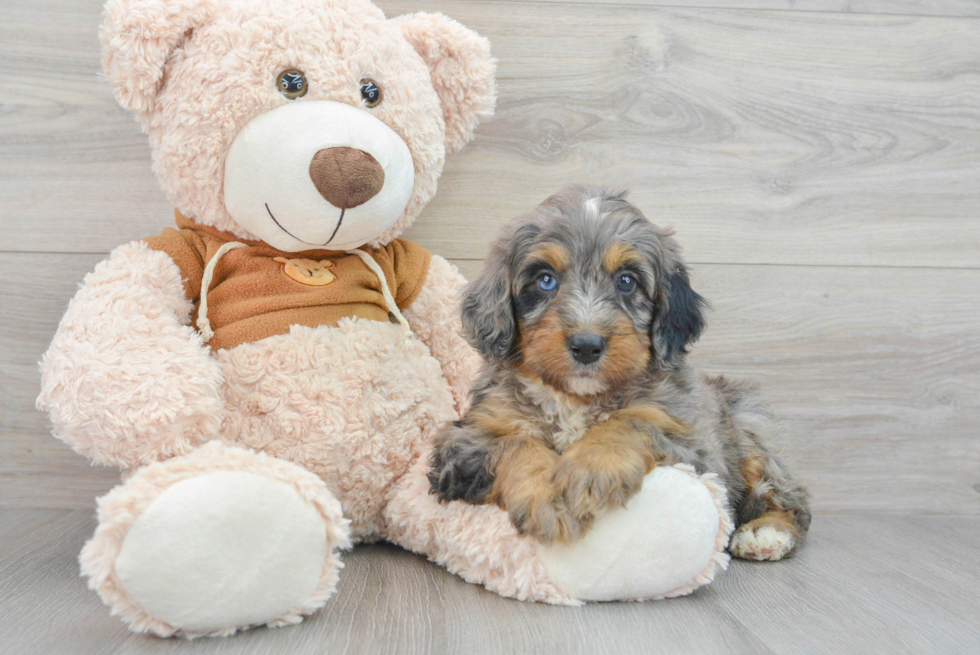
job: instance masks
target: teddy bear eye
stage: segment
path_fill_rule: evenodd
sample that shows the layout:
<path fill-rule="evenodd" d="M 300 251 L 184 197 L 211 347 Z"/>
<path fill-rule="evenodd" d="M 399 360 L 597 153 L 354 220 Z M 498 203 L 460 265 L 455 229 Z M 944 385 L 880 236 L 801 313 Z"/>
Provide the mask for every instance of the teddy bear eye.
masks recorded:
<path fill-rule="evenodd" d="M 308 84 L 304 73 L 295 69 L 288 69 L 283 71 L 278 75 L 277 82 L 277 89 L 290 100 L 304 96 L 308 90 Z"/>
<path fill-rule="evenodd" d="M 360 90 L 361 96 L 368 108 L 373 108 L 379 105 L 383 99 L 383 94 L 382 90 L 373 79 L 362 79 L 360 82 Z"/>

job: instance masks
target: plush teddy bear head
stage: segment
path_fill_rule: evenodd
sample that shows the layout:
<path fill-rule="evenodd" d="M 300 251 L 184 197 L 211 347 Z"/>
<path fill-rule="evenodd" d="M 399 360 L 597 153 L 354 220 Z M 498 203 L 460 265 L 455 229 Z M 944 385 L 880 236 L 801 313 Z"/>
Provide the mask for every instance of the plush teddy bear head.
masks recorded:
<path fill-rule="evenodd" d="M 472 137 L 478 119 L 492 112 L 495 97 L 494 66 L 486 39 L 443 15 L 418 13 L 387 20 L 381 10 L 366 0 L 110 0 L 106 6 L 102 36 L 104 69 L 122 106 L 136 112 L 151 142 L 155 172 L 178 211 L 199 223 L 290 252 L 322 248 L 333 250 L 385 245 L 407 228 L 434 194 L 446 153 L 461 149 Z"/>

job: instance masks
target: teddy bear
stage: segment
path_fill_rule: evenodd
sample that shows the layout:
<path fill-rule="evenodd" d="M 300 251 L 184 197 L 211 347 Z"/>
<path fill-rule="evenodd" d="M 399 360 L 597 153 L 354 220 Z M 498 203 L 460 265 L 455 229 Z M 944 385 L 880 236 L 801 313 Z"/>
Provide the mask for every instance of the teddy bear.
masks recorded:
<path fill-rule="evenodd" d="M 461 335 L 456 300 L 465 279 L 444 259 L 401 237 L 434 195 L 447 153 L 460 151 L 495 105 L 495 65 L 487 39 L 441 14 L 416 13 L 389 19 L 369 0 L 109 0 L 101 33 L 105 74 L 121 106 L 135 113 L 151 145 L 154 170 L 175 209 L 176 227 L 117 248 L 85 278 L 41 362 L 42 384 L 37 407 L 49 413 L 54 434 L 92 462 L 121 468 L 122 482 L 98 501 L 98 526 L 80 556 L 81 570 L 103 601 L 135 631 L 164 636 L 228 635 L 249 626 L 293 624 L 323 606 L 339 584 L 343 551 L 356 542 L 384 539 L 409 549 L 502 596 L 559 604 L 683 594 L 708 581 L 728 561 L 724 551 L 730 526 L 718 482 L 682 467 L 656 469 L 630 506 L 601 518 L 581 542 L 546 547 L 519 533 L 499 507 L 437 502 L 426 478 L 433 434 L 464 409 L 479 358 Z"/>

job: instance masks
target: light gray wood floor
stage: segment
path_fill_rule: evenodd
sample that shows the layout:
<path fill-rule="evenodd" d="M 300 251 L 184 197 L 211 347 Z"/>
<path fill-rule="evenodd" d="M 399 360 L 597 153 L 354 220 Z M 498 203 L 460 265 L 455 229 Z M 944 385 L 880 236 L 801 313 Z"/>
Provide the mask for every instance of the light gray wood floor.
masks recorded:
<path fill-rule="evenodd" d="M 0 608 L 0 653 L 141 653 L 246 653 L 253 654 L 362 653 L 372 655 L 418 653 L 726 653 L 980 653 L 980 569 L 976 550 L 980 539 L 980 517 L 863 514 L 817 517 L 810 541 L 797 558 L 777 563 L 736 562 L 714 583 L 685 598 L 649 603 L 615 603 L 566 608 L 506 600 L 465 582 L 420 557 L 385 544 L 358 547 L 347 555 L 337 593 L 324 609 L 300 626 L 254 630 L 226 639 L 162 640 L 130 633 L 102 607 L 77 574 L 76 554 L 95 526 L 92 513 L 78 510 L 0 510 L 0 578 L 4 579 Z"/>
<path fill-rule="evenodd" d="M 556 609 L 501 599 L 403 551 L 379 544 L 351 552 L 336 598 L 304 626 L 187 643 L 132 636 L 84 586 L 74 558 L 93 528 L 94 499 L 118 482 L 118 471 L 94 467 L 49 436 L 46 418 L 32 408 L 38 391 L 37 363 L 80 280 L 112 247 L 170 226 L 172 211 L 151 171 L 146 138 L 99 77 L 98 31 L 102 0 L 0 0 L 0 509 L 0 621 L 0 654 L 154 652 L 764 652 L 980 652 L 977 592 L 980 555 L 980 2 L 973 0 L 471 0 L 376 0 L 390 16 L 417 10 L 442 11 L 489 37 L 498 60 L 499 110 L 465 151 L 449 160 L 436 197 L 407 235 L 474 276 L 496 227 L 566 184 L 582 181 L 630 187 L 635 203 L 656 222 L 675 226 L 698 288 L 713 304 L 708 330 L 693 355 L 706 371 L 757 379 L 790 430 L 789 449 L 815 497 L 812 539 L 798 559 L 773 565 L 736 564 L 714 584 L 683 600 Z"/>

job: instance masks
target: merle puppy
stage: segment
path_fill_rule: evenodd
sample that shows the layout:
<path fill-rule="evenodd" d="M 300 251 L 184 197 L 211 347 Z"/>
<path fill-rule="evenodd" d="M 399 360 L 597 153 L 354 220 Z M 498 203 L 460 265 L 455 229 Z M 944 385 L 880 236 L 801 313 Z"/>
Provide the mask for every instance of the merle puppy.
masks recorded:
<path fill-rule="evenodd" d="M 693 291 L 671 231 L 656 227 L 619 193 L 581 186 L 564 190 L 506 226 L 492 246 L 481 276 L 469 285 L 463 298 L 462 321 L 468 339 L 487 362 L 473 389 L 471 407 L 461 420 L 446 426 L 437 437 L 429 480 L 439 499 L 498 504 L 508 512 L 518 529 L 545 542 L 572 540 L 584 532 L 600 510 L 624 505 L 640 488 L 646 474 L 659 464 L 688 463 L 700 472 L 716 472 L 728 487 L 730 510 L 738 525 L 729 548 L 736 557 L 774 561 L 792 554 L 803 541 L 810 522 L 806 491 L 773 451 L 780 429 L 767 405 L 751 385 L 699 374 L 686 361 L 687 348 L 702 332 L 704 299 Z"/>

